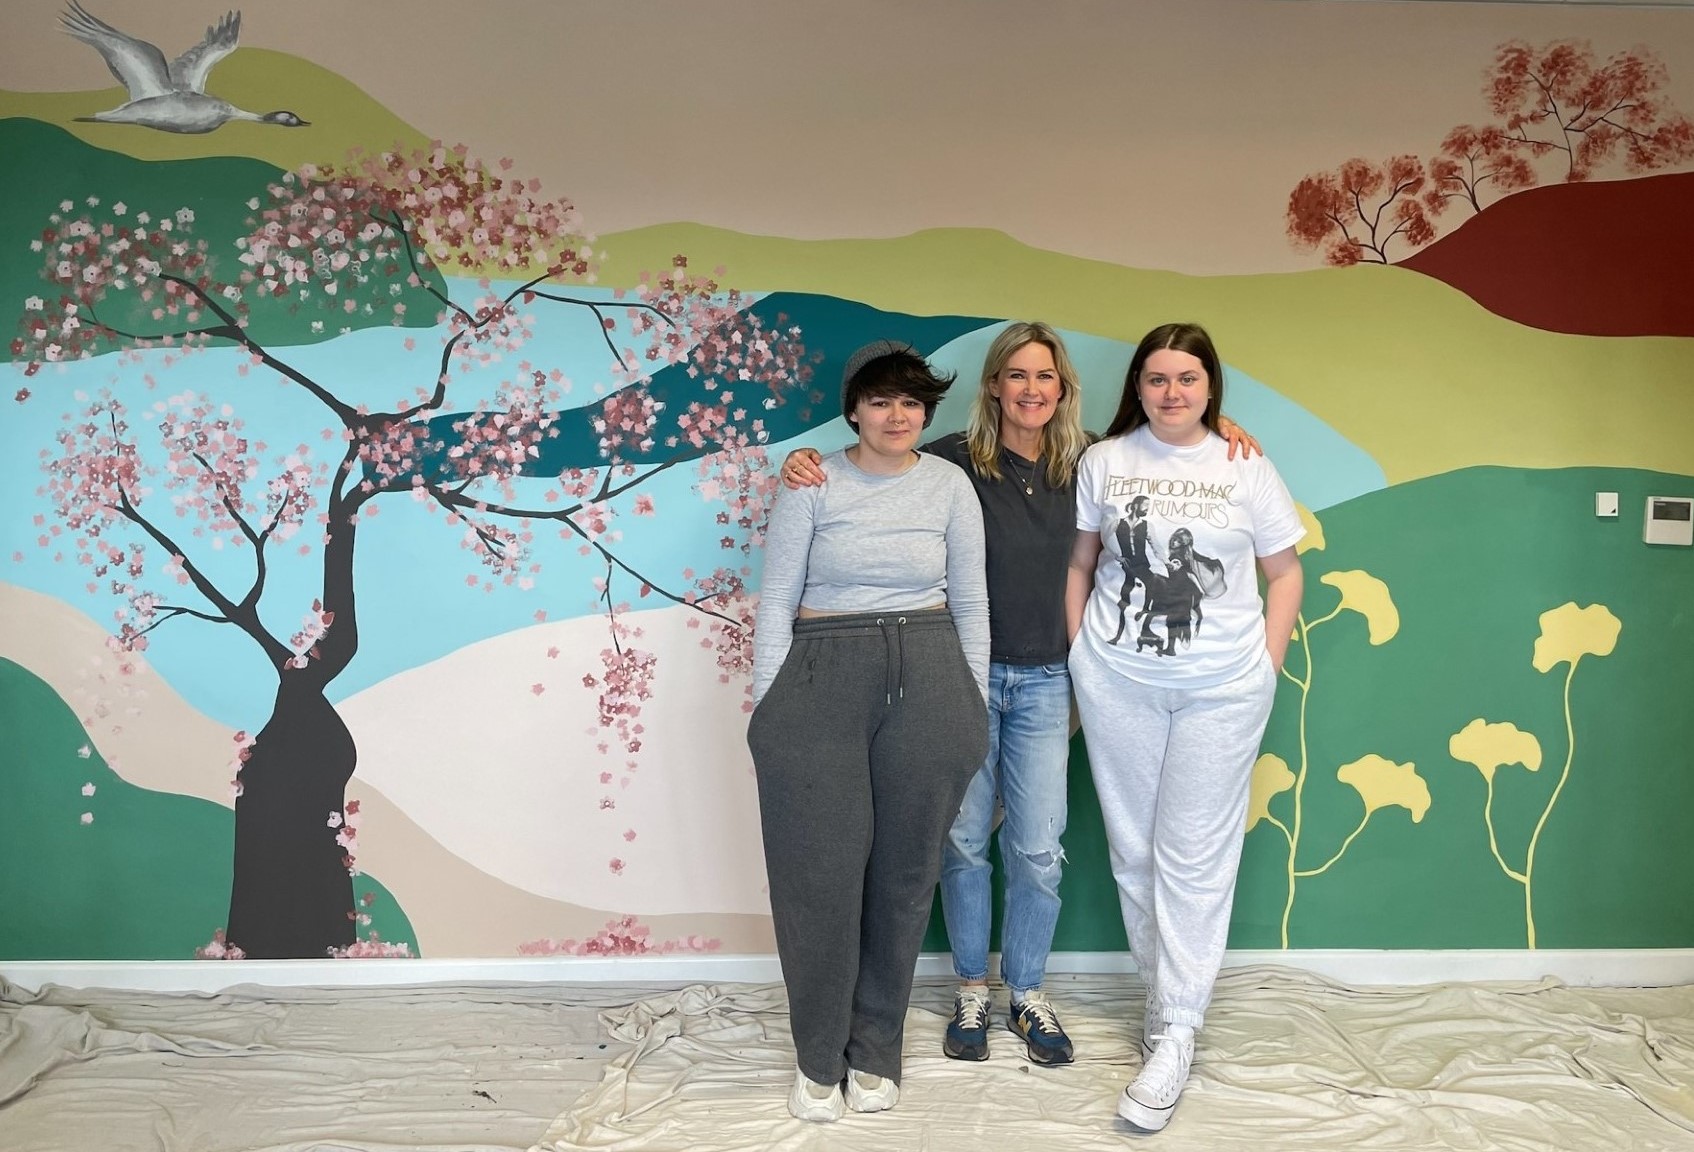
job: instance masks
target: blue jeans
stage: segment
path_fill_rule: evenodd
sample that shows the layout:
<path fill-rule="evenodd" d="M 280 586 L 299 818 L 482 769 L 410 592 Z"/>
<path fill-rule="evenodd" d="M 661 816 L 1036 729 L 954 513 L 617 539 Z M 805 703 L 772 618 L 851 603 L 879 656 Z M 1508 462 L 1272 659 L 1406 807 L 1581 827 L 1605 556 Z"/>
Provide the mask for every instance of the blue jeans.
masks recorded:
<path fill-rule="evenodd" d="M 990 669 L 988 755 L 971 781 L 944 848 L 940 890 L 955 972 L 962 981 L 983 980 L 987 976 L 991 910 L 991 873 L 988 850 L 998 798 L 1004 810 L 1000 841 L 1006 895 L 1001 937 L 1001 974 L 1016 999 L 1041 985 L 1061 905 L 1058 892 L 1062 869 L 1061 837 L 1066 827 L 1070 700 L 1070 678 L 1065 663 L 1042 666 L 993 663 Z"/>

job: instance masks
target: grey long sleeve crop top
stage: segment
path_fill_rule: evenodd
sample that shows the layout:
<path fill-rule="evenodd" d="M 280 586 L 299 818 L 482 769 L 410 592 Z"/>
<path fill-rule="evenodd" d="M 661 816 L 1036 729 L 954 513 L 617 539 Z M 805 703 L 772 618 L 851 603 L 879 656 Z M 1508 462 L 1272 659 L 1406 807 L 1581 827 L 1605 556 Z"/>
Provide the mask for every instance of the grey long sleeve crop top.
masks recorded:
<path fill-rule="evenodd" d="M 760 702 L 790 650 L 795 615 L 800 606 L 827 612 L 909 611 L 946 601 L 971 671 L 986 698 L 990 642 L 982 509 L 968 478 L 955 464 L 921 453 L 911 468 L 894 477 L 865 473 L 839 451 L 823 457 L 822 466 L 828 478 L 822 486 L 780 491 L 767 528 L 762 586 L 754 634 L 753 701 Z"/>

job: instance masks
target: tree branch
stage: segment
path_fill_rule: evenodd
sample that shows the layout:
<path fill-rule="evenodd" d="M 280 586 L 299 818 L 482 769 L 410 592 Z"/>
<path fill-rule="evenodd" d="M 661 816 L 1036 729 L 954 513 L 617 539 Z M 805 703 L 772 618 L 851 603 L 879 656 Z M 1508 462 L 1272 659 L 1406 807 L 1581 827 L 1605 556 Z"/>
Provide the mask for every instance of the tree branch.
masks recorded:
<path fill-rule="evenodd" d="M 564 524 L 598 552 L 608 563 L 622 570 L 665 599 L 715 618 L 739 630 L 741 623 L 728 616 L 669 591 L 630 566 L 601 544 L 570 517 L 584 506 L 580 504 L 564 509 L 542 510 L 524 510 L 472 499 L 460 492 L 453 492 L 431 484 L 430 491 L 438 504 L 457 515 L 462 515 L 462 510 L 514 518 L 554 521 Z M 481 529 L 476 529 L 479 536 L 483 536 Z"/>
<path fill-rule="evenodd" d="M 200 299 L 205 307 L 224 320 L 229 332 L 229 337 L 248 349 L 266 365 L 301 386 L 332 411 L 349 428 L 357 414 L 354 409 L 296 369 L 277 358 L 251 338 L 235 317 L 197 284 L 176 274 L 160 272 L 159 279 L 177 284 Z"/>
<path fill-rule="evenodd" d="M 260 546 L 261 538 L 247 522 L 239 510 L 231 500 L 230 495 L 225 486 L 220 482 L 218 473 L 208 461 L 198 452 L 192 452 L 191 456 L 206 472 L 214 480 L 214 487 L 218 494 L 219 501 L 230 515 L 246 539 L 255 546 Z"/>
<path fill-rule="evenodd" d="M 279 663 L 293 654 L 265 630 L 254 610 L 230 601 L 175 543 L 171 538 L 156 526 L 133 504 L 120 486 L 118 490 L 120 512 L 152 539 L 171 556 L 180 560 L 183 570 L 197 590 L 222 613 L 225 619 L 251 637 L 271 658 Z"/>
<path fill-rule="evenodd" d="M 165 613 L 151 624 L 135 633 L 138 637 L 145 636 L 168 620 L 184 615 L 215 623 L 234 623 L 227 617 L 214 615 L 202 611 L 181 606 L 161 606 L 157 611 Z"/>

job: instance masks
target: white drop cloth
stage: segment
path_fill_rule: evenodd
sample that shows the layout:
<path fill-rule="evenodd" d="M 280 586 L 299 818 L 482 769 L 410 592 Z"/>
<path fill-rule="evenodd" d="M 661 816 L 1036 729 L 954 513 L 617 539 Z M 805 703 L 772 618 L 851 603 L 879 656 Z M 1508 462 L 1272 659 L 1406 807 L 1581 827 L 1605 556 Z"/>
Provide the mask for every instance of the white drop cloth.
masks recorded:
<path fill-rule="evenodd" d="M 606 1058 L 623 1047 L 607 1041 L 595 1018 L 597 1010 L 655 992 L 654 986 L 495 984 L 359 988 L 281 988 L 241 986 L 217 995 L 44 987 L 34 994 L 0 979 L 0 1152 L 448 1152 L 511 1152 L 530 1147 L 560 1110 L 600 1077 Z"/>
<path fill-rule="evenodd" d="M 1140 990 L 1128 977 L 1051 978 L 1047 986 L 1076 1045 L 1076 1064 L 1052 1069 L 1033 1068 L 1004 1024 L 1003 998 L 997 1002 L 990 1060 L 979 1065 L 946 1060 L 939 1050 L 952 990 L 920 984 L 908 1016 L 903 1094 L 895 1110 L 818 1125 L 788 1118 L 784 1101 L 794 1073 L 785 1001 L 781 987 L 694 986 L 601 1014 L 612 1035 L 634 1045 L 608 1065 L 603 1081 L 554 1122 L 538 1148 L 551 1152 L 592 1149 L 632 1152 L 723 1152 L 753 1149 L 828 1149 L 878 1152 L 1123 1149 L 1128 1142 L 1161 1152 L 1318 1152 L 1322 1150 L 1457 1149 L 1491 1152 L 1690 1152 L 1694 1142 L 1694 989 L 1578 989 L 1554 982 L 1350 988 L 1294 969 L 1258 967 L 1226 970 L 1201 1037 L 1193 1078 L 1170 1127 L 1157 1136 L 1138 1136 L 1115 1120 L 1116 1096 L 1139 1068 Z"/>

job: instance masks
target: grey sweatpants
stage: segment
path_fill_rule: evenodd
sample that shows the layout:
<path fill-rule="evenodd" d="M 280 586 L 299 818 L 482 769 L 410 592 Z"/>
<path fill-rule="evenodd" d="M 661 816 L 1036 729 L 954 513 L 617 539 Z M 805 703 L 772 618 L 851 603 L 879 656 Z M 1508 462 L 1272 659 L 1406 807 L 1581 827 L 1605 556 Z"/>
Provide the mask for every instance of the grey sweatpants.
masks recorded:
<path fill-rule="evenodd" d="M 987 748 L 987 709 L 945 609 L 914 612 L 848 615 L 796 621 L 791 650 L 749 723 L 748 740 L 755 764 L 772 912 L 799 1067 L 813 1082 L 838 1083 L 852 1069 L 900 1080 L 903 1027 L 919 948 L 929 920 L 944 838 Z"/>
<path fill-rule="evenodd" d="M 1162 688 L 1136 682 L 1107 667 L 1093 652 L 1086 637 L 1079 637 L 1069 656 L 1072 681 L 1109 844 L 1111 864 L 1132 955 L 1165 1022 L 1200 1027 L 1222 962 L 1241 852 L 1252 771 L 1273 702 L 1277 679 L 1268 653 L 1246 673 L 1224 684 L 1203 688 Z"/>

